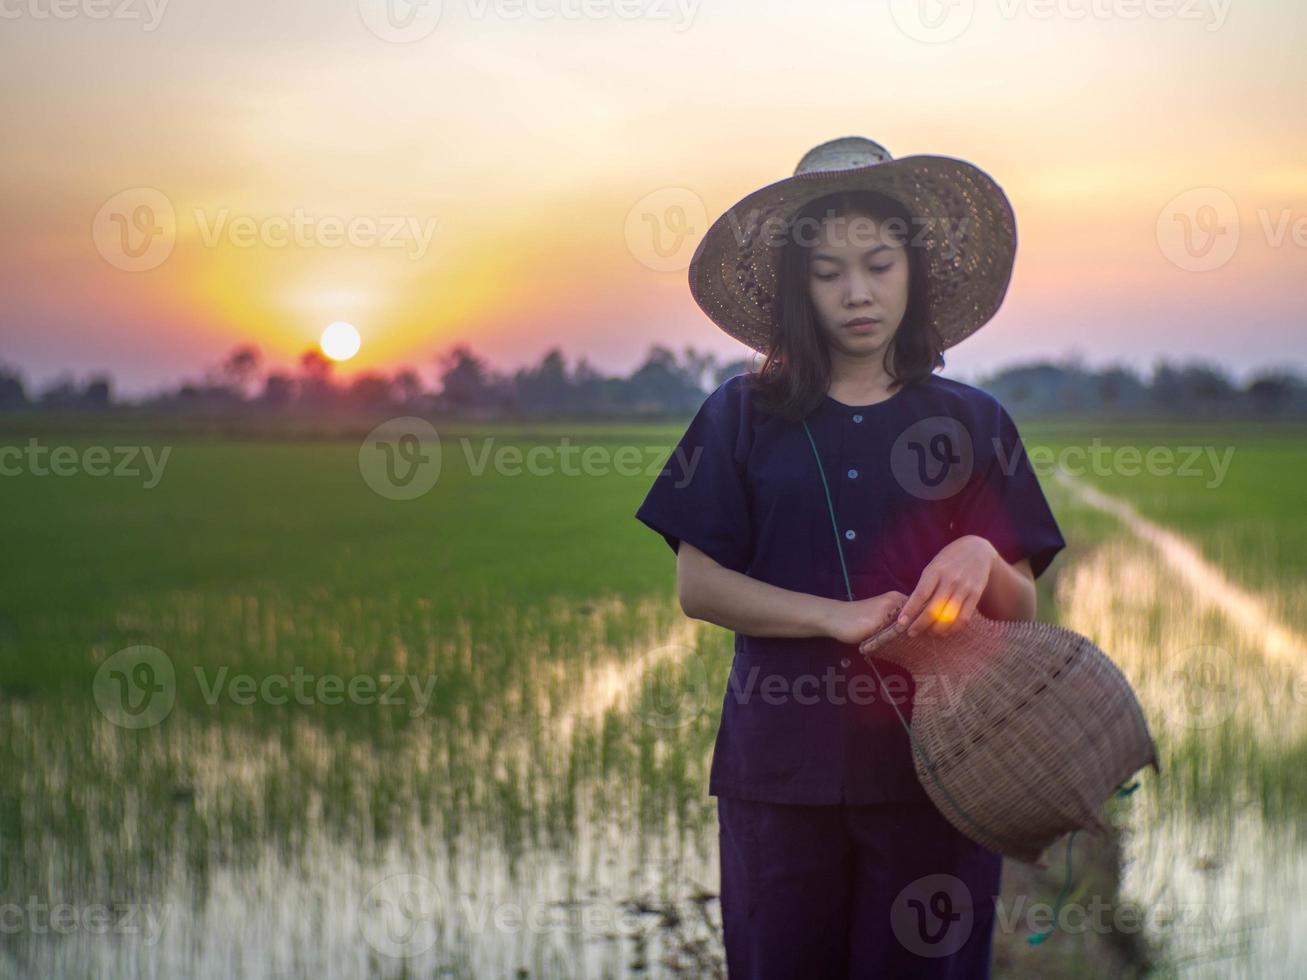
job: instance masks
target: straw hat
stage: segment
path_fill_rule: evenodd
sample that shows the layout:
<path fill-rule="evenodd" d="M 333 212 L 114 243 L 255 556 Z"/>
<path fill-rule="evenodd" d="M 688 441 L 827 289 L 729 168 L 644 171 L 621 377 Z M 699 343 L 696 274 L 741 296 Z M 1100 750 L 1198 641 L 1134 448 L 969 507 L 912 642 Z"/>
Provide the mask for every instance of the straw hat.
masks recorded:
<path fill-rule="evenodd" d="M 975 614 L 967 625 L 949 634 L 907 636 L 895 621 L 878 631 L 861 649 L 870 663 L 872 655 L 904 666 L 918 684 L 909 725 L 917 776 L 936 807 L 959 831 L 986 848 L 1027 863 L 1036 863 L 1042 851 L 1065 832 L 1084 829 L 1097 834 L 1105 828 L 1098 811 L 1120 785 L 1145 765 L 1160 773 L 1156 750 L 1142 710 L 1126 677 L 1098 647 L 1082 635 L 1055 625 L 1033 621 L 998 621 Z"/>
<path fill-rule="evenodd" d="M 804 154 L 793 175 L 752 192 L 715 220 L 699 244 L 689 266 L 689 288 L 697 303 L 720 328 L 752 348 L 763 353 L 770 342 L 779 258 L 792 220 L 803 206 L 829 193 L 847 190 L 877 190 L 903 203 L 913 217 L 911 240 L 925 249 L 929 278 L 927 290 L 932 318 L 947 348 L 982 327 L 998 311 L 1011 277 L 1016 247 L 1015 217 L 1007 197 L 991 177 L 969 163 L 948 157 L 920 155 L 895 160 L 880 143 L 851 135 L 820 144 Z"/>

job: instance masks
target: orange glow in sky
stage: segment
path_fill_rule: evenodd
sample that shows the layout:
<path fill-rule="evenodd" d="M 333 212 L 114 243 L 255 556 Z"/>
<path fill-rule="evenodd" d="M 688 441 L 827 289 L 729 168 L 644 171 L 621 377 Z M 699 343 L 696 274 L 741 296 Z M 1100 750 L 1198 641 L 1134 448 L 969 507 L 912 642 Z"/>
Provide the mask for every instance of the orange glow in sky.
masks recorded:
<path fill-rule="evenodd" d="M 269 364 L 293 364 L 333 321 L 366 325 L 366 341 L 349 360 L 349 372 L 415 366 L 428 375 L 438 354 L 464 342 L 501 370 L 536 361 L 551 346 L 615 373 L 637 367 L 652 343 L 714 351 L 725 361 L 748 353 L 705 318 L 688 293 L 685 267 L 707 224 L 751 190 L 789 175 L 807 148 L 840 135 L 869 135 L 899 157 L 922 153 L 961 157 L 985 169 L 1011 196 L 1017 216 L 1019 258 L 1006 301 L 994 321 L 948 354 L 957 373 L 1077 352 L 1090 362 L 1123 361 L 1144 368 L 1161 356 L 1202 356 L 1239 370 L 1305 360 L 1300 282 L 1307 251 L 1307 137 L 1293 92 L 1307 91 L 1307 7 L 1268 0 L 1196 5 L 1206 17 L 1111 15 L 1112 2 L 1075 4 L 968 4 L 970 19 L 930 38 L 902 18 L 911 5 L 813 2 L 798 16 L 781 0 L 648 5 L 649 16 L 505 17 L 448 7 L 434 24 L 389 28 L 375 17 L 385 4 L 233 1 L 221 5 L 159 4 L 157 22 L 38 17 L 22 4 L 0 34 L 0 102 L 11 138 L 0 151 L 0 279 L 2 355 L 34 378 L 106 368 L 126 391 L 195 375 L 241 343 L 259 345 Z M 1196 271 L 1175 253 L 1181 206 L 1193 211 L 1190 233 L 1238 243 L 1218 266 Z"/>

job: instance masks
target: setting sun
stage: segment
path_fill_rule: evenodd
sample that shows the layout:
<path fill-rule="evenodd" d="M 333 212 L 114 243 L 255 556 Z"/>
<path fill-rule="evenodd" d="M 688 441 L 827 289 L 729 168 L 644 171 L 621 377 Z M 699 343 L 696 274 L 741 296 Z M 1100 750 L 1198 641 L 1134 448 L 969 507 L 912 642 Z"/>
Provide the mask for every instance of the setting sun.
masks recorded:
<path fill-rule="evenodd" d="M 332 360 L 339 361 L 349 360 L 359 351 L 361 344 L 360 335 L 354 326 L 345 322 L 333 322 L 323 332 L 320 339 L 320 346 L 323 353 Z"/>

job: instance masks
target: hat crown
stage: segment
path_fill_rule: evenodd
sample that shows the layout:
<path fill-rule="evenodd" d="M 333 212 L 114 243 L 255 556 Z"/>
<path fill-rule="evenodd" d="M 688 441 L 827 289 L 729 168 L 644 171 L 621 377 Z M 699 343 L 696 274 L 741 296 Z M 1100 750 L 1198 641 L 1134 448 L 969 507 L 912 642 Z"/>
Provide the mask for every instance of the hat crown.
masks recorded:
<path fill-rule="evenodd" d="M 828 141 L 812 148 L 803 156 L 794 172 L 795 176 L 807 173 L 853 169 L 890 161 L 892 157 L 888 150 L 874 141 L 864 137 L 851 136 Z"/>

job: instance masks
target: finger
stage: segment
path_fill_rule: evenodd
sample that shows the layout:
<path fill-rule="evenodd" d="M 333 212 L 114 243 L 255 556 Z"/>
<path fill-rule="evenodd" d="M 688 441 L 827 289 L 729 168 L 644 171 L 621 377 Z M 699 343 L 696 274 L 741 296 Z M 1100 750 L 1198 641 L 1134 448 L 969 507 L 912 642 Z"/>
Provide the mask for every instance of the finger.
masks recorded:
<path fill-rule="evenodd" d="M 946 610 L 949 598 L 949 587 L 942 582 L 915 625 L 915 634 L 928 634 L 938 635 L 942 630 Z"/>
<path fill-rule="evenodd" d="M 908 595 L 896 590 L 891 590 L 882 595 L 887 601 L 884 619 L 869 636 L 860 642 L 859 653 L 866 654 L 872 652 L 894 637 L 901 634 L 903 630 L 898 624 L 896 618 L 909 599 Z"/>
<path fill-rule="evenodd" d="M 933 620 L 931 604 L 935 601 L 939 588 L 938 576 L 932 576 L 928 581 L 923 578 L 923 583 L 909 600 L 904 612 L 900 614 L 899 622 L 907 622 L 907 636 L 915 636 L 930 625 Z"/>
<path fill-rule="evenodd" d="M 917 585 L 911 594 L 905 601 L 899 615 L 899 623 L 905 626 L 909 625 L 919 614 L 929 598 L 934 592 L 937 576 L 929 567 L 922 575 Z"/>
<path fill-rule="evenodd" d="M 858 641 L 860 652 L 867 652 L 869 643 L 892 625 L 902 603 L 894 601 L 894 595 L 901 595 L 901 593 L 888 592 L 877 598 L 877 602 L 882 599 L 887 601 L 880 604 L 880 612 L 879 619 L 871 623 L 866 634 Z M 902 598 L 906 601 L 906 595 Z"/>
<path fill-rule="evenodd" d="M 934 608 L 934 620 L 930 629 L 931 633 L 938 635 L 946 635 L 954 629 L 956 621 L 960 612 L 962 600 L 956 591 L 951 591 L 942 598 Z"/>
<path fill-rule="evenodd" d="M 893 619 L 888 624 L 882 627 L 861 643 L 859 650 L 861 654 L 868 655 L 902 633 L 901 629 Z"/>
<path fill-rule="evenodd" d="M 962 605 L 955 628 L 962 629 L 970 624 L 977 608 L 981 595 L 981 591 L 973 591 L 965 600 Z"/>
<path fill-rule="evenodd" d="M 950 632 L 960 612 L 962 602 L 965 597 L 965 584 L 954 579 L 943 577 L 935 599 L 930 608 L 931 617 L 929 632 L 934 635 L 944 635 Z"/>
<path fill-rule="evenodd" d="M 973 619 L 984 589 L 978 588 L 972 584 L 962 583 L 953 592 L 951 598 L 956 607 L 950 610 L 947 617 L 951 620 L 948 624 L 947 632 L 956 632 L 965 628 Z"/>

